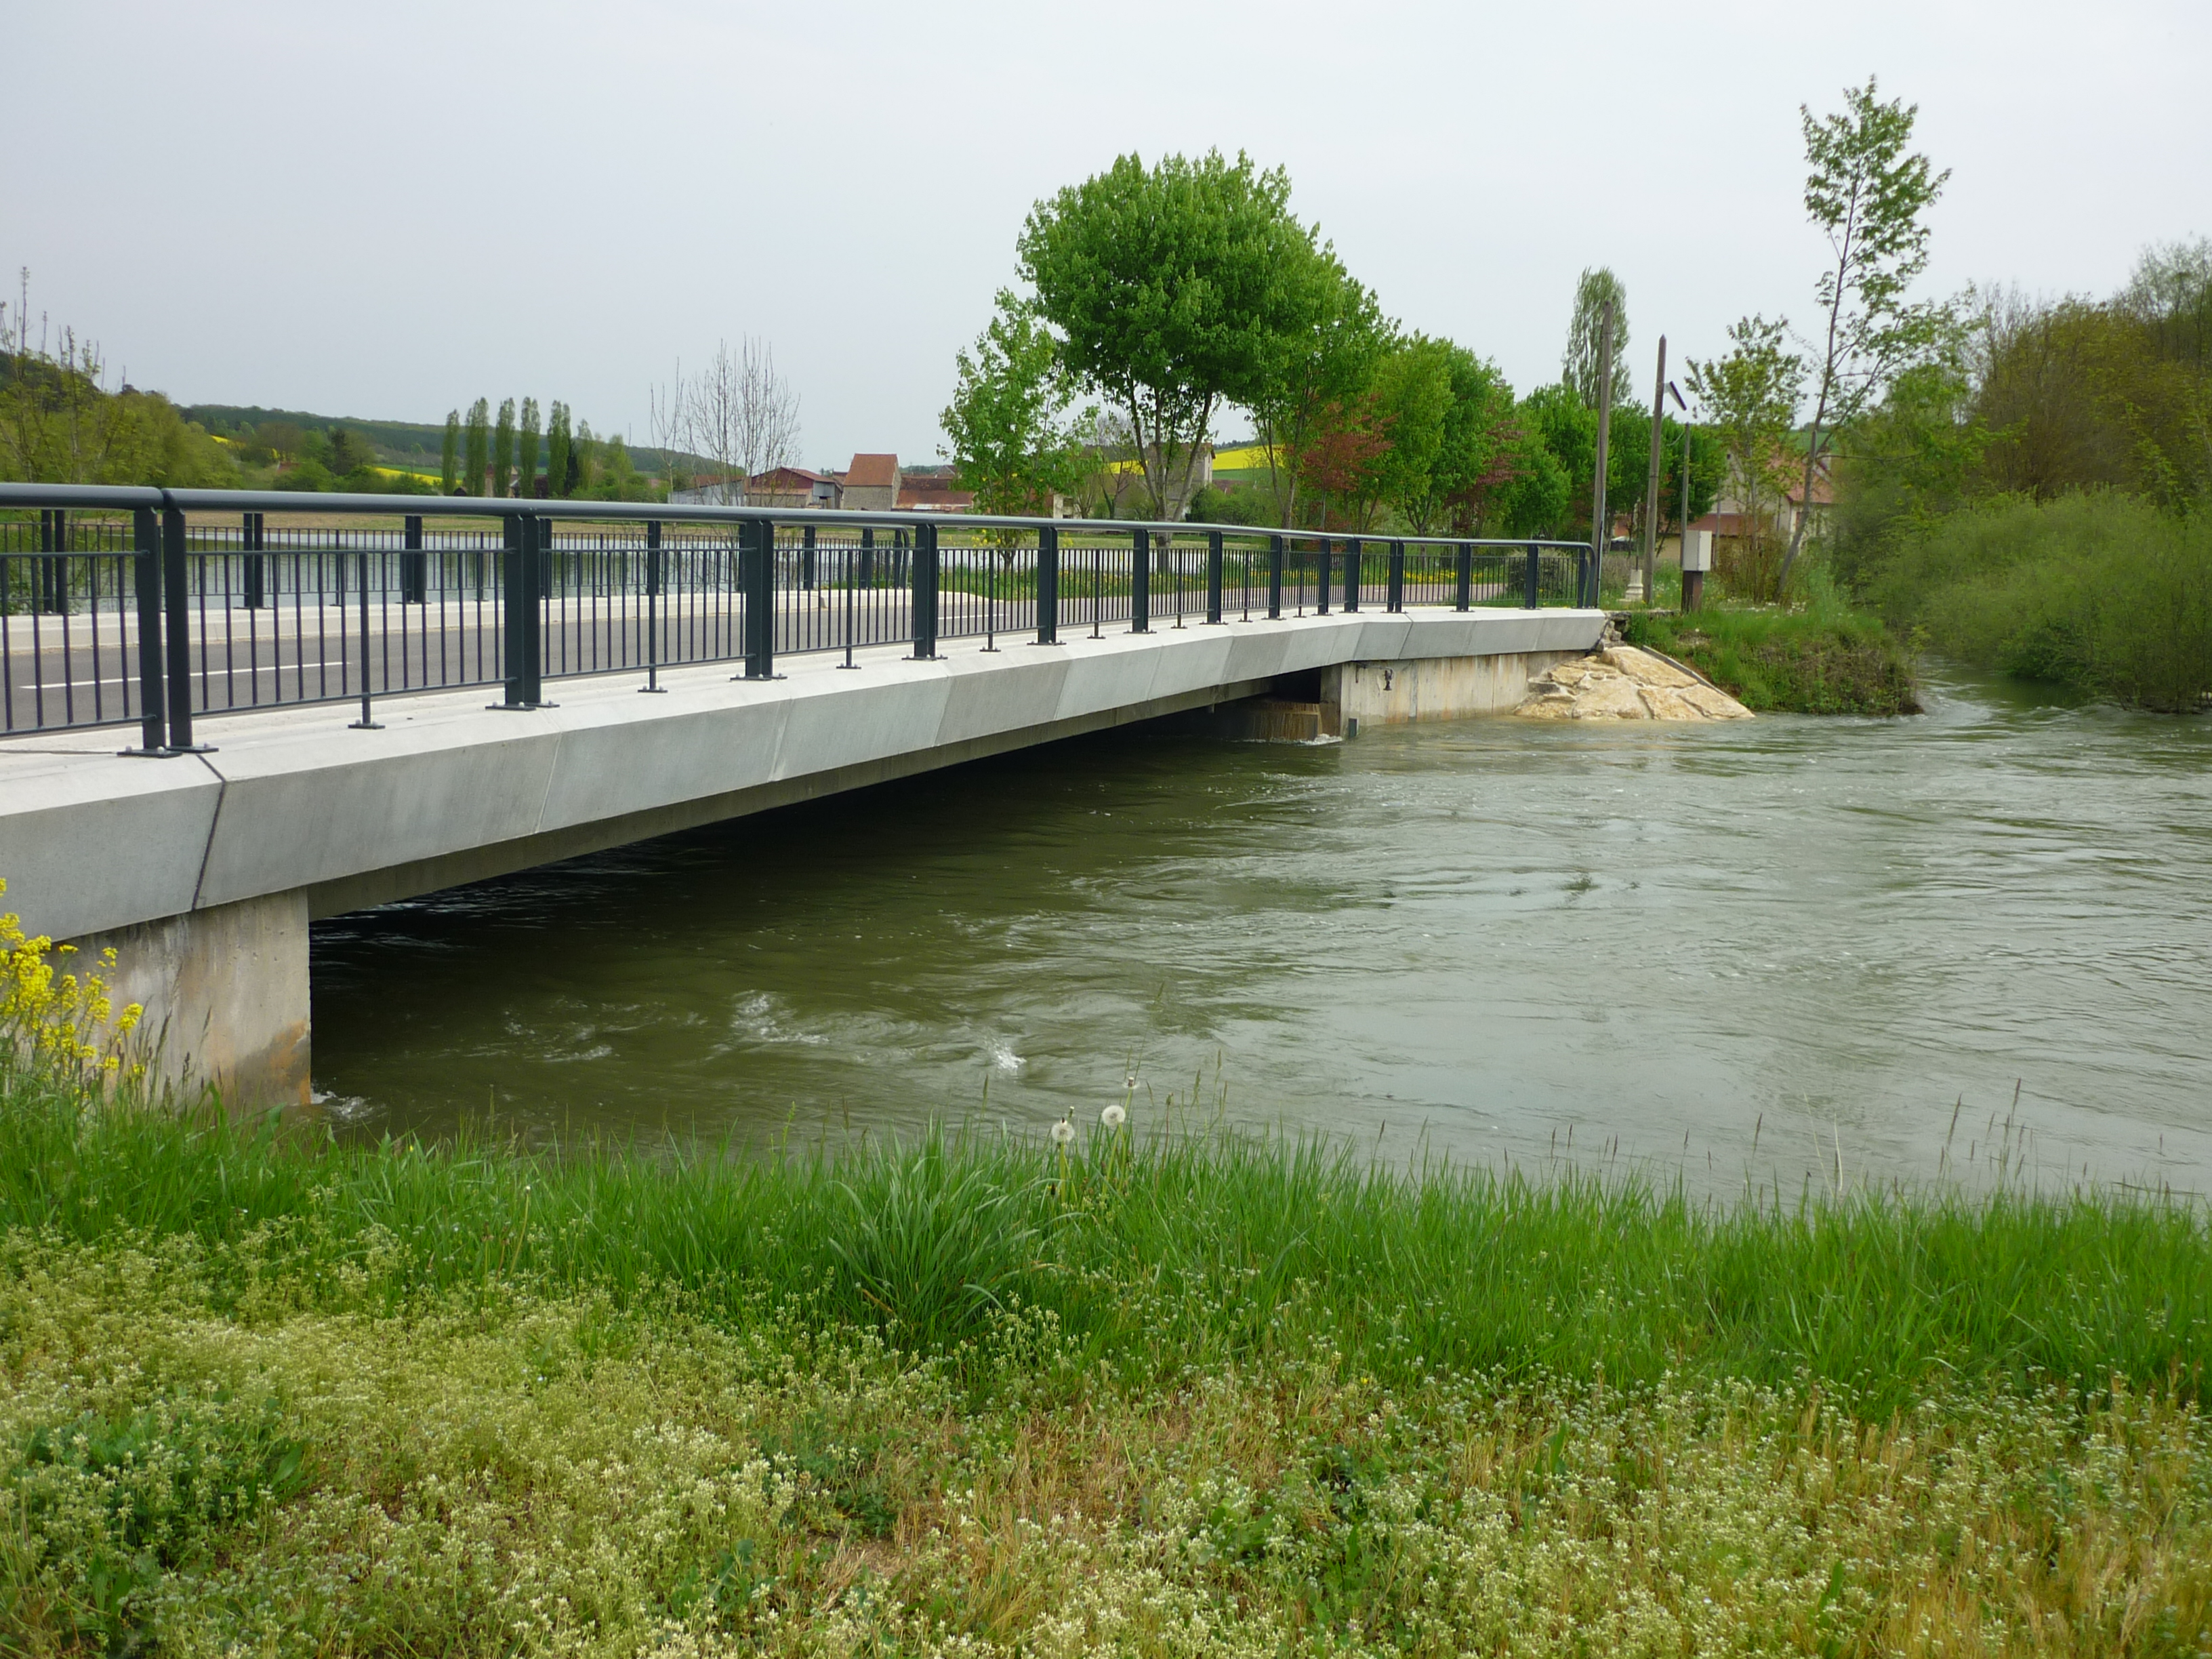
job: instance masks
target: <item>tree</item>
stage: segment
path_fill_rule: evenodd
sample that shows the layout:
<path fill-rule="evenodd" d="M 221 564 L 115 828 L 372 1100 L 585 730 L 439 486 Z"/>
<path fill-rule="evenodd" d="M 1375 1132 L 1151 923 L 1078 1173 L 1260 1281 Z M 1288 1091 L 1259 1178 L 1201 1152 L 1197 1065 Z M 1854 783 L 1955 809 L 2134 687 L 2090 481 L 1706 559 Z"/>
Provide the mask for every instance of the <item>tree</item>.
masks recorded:
<path fill-rule="evenodd" d="M 1279 327 L 1271 335 L 1266 367 L 1256 389 L 1247 399 L 1267 460 L 1278 524 L 1295 526 L 1304 476 L 1292 459 L 1313 446 L 1326 410 L 1343 404 L 1367 388 L 1394 332 L 1370 291 L 1348 276 L 1331 246 L 1323 245 L 1286 261 L 1278 275 L 1288 291 Z"/>
<path fill-rule="evenodd" d="M 1727 331 L 1733 349 L 1724 359 L 1689 362 L 1686 381 L 1724 447 L 1729 477 L 1745 525 L 1745 578 L 1759 597 L 1768 597 L 1767 571 L 1775 513 L 1793 463 L 1786 441 L 1795 427 L 1802 394 L 1804 363 L 1786 346 L 1787 320 L 1751 316 L 1741 319 Z M 1771 592 L 1778 597 L 1787 573 L 1786 558 L 1772 577 Z"/>
<path fill-rule="evenodd" d="M 984 513 L 1012 514 L 1047 511 L 1054 495 L 1078 490 L 1090 464 L 1082 443 L 1085 431 L 1096 427 L 1096 409 L 1070 416 L 1076 390 L 1061 362 L 1055 342 L 1028 306 L 1004 289 L 997 297 L 997 313 L 973 347 L 956 355 L 957 384 L 952 400 L 939 416 L 951 444 L 948 453 L 961 486 L 975 492 L 977 507 Z"/>
<path fill-rule="evenodd" d="M 1599 398 L 1603 309 L 1609 300 L 1613 306 L 1613 355 L 1615 363 L 1624 360 L 1630 337 L 1625 287 L 1607 266 L 1584 270 L 1578 282 L 1562 367 L 1562 380 L 1572 388 L 1586 406 L 1595 410 Z"/>
<path fill-rule="evenodd" d="M 465 459 L 460 494 L 474 495 L 484 492 L 489 461 L 489 406 L 487 398 L 480 398 L 471 406 L 465 428 Z"/>
<path fill-rule="evenodd" d="M 514 458 L 514 400 L 510 398 L 503 401 L 499 410 L 492 441 L 492 480 L 489 494 L 503 498 L 509 495 Z"/>
<path fill-rule="evenodd" d="M 325 435 L 321 459 L 324 464 L 335 477 L 341 477 L 374 465 L 375 459 L 374 447 L 364 434 L 340 425 L 332 425 Z"/>
<path fill-rule="evenodd" d="M 1905 292 L 1926 265 L 1929 231 L 1921 216 L 1937 198 L 1949 173 L 1935 172 L 1925 155 L 1907 152 L 1917 107 L 1878 101 L 1875 78 L 1862 89 L 1846 88 L 1844 112 L 1817 119 L 1801 105 L 1801 118 L 1808 167 L 1804 200 L 1809 216 L 1827 235 L 1833 261 L 1816 283 L 1816 300 L 1824 321 L 1812 420 L 1803 460 L 1804 512 L 1795 525 L 1777 580 L 1778 592 L 1785 588 L 1811 517 L 1813 486 L 1838 428 L 1845 428 L 1875 404 L 1898 372 L 1923 358 L 1941 335 L 1947 318 L 1943 307 L 1907 303 Z"/>
<path fill-rule="evenodd" d="M 525 398 L 522 401 L 520 427 L 517 446 L 518 478 L 515 495 L 526 499 L 537 495 L 536 483 L 540 442 L 540 410 L 535 398 Z"/>
<path fill-rule="evenodd" d="M 569 406 L 556 399 L 550 405 L 548 424 L 547 495 L 554 498 L 566 497 L 569 493 L 573 439 Z"/>
<path fill-rule="evenodd" d="M 1345 505 L 1346 526 L 1364 530 L 1382 486 L 1382 469 L 1392 447 L 1388 418 L 1375 392 L 1364 392 L 1327 405 L 1319 412 L 1309 444 L 1293 458 L 1300 473 L 1320 498 L 1319 529 L 1331 530 L 1331 498 Z"/>
<path fill-rule="evenodd" d="M 1491 492 L 1514 475 L 1516 467 L 1507 451 L 1511 439 L 1512 394 L 1494 366 L 1449 340 L 1415 339 L 1432 366 L 1443 397 L 1431 437 L 1424 435 L 1427 460 L 1418 471 L 1409 466 L 1400 469 L 1393 485 L 1393 504 L 1414 532 L 1425 535 L 1447 526 L 1466 534 L 1474 531 Z M 1400 451 L 1407 447 L 1410 410 L 1401 408 L 1391 431 Z"/>
<path fill-rule="evenodd" d="M 440 494 L 446 495 L 455 495 L 458 477 L 460 426 L 460 412 L 457 409 L 448 411 L 442 441 Z"/>
<path fill-rule="evenodd" d="M 738 501 L 749 478 L 795 463 L 799 452 L 799 398 L 776 371 L 770 345 L 748 337 L 734 358 L 723 340 L 704 372 L 686 381 L 679 365 L 672 386 L 655 391 L 652 401 L 656 441 L 665 454 L 681 452 L 708 461 L 722 477 L 729 502 Z"/>
<path fill-rule="evenodd" d="M 1097 392 L 1129 425 L 1152 513 L 1173 517 L 1188 495 L 1194 464 L 1219 406 L 1261 398 L 1278 339 L 1292 319 L 1294 288 L 1280 279 L 1289 262 L 1312 255 L 1312 237 L 1286 210 L 1290 181 L 1280 169 L 1261 172 L 1242 153 L 1232 165 L 1213 150 L 1196 161 L 1171 155 L 1148 170 L 1135 154 L 1032 209 L 1017 246 L 1020 275 L 1034 294 L 1039 315 L 1057 334 L 1063 361 L 1081 385 Z"/>

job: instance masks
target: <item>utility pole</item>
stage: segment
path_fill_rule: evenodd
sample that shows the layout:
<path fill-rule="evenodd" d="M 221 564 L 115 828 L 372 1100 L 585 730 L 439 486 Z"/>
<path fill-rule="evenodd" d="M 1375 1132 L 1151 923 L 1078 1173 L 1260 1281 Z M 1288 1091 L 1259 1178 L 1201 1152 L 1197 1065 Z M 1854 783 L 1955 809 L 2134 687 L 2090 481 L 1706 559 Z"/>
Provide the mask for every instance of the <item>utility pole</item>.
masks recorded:
<path fill-rule="evenodd" d="M 1594 604 L 1601 587 L 1604 554 L 1610 539 L 1610 521 L 1607 511 L 1607 477 L 1609 460 L 1609 425 L 1612 396 L 1612 354 L 1615 303 L 1609 297 L 1604 303 L 1601 329 L 1598 412 L 1592 522 Z"/>
<path fill-rule="evenodd" d="M 1678 388 L 1669 380 L 1664 386 L 1684 415 L 1681 461 L 1681 489 L 1680 543 L 1682 569 L 1682 609 L 1686 613 L 1701 608 L 1705 569 L 1692 569 L 1689 556 L 1690 541 L 1691 477 L 1692 428 L 1687 418 L 1687 404 Z"/>
<path fill-rule="evenodd" d="M 1662 335 L 1658 345 L 1644 528 L 1641 589 L 1646 604 L 1656 603 L 1656 558 L 1659 491 L 1662 458 L 1662 419 L 1666 390 L 1666 339 Z"/>

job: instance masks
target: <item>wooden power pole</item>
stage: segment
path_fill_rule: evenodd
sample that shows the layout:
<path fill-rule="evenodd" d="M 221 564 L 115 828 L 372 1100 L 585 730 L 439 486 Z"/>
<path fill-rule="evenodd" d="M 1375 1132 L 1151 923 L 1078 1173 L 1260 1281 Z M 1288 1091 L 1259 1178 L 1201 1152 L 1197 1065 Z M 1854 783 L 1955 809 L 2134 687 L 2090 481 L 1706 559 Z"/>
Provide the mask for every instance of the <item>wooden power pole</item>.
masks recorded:
<path fill-rule="evenodd" d="M 1656 557 L 1659 491 L 1662 461 L 1662 434 L 1664 401 L 1667 391 L 1666 368 L 1667 342 L 1662 335 L 1658 342 L 1657 368 L 1654 397 L 1642 555 L 1642 587 L 1646 605 L 1656 603 Z"/>
<path fill-rule="evenodd" d="M 1604 556 L 1610 540 L 1610 520 L 1607 509 L 1607 478 L 1609 461 L 1609 427 L 1612 395 L 1612 357 L 1614 315 L 1614 301 L 1609 298 L 1604 303 L 1601 319 L 1598 392 L 1599 395 L 1592 523 L 1593 568 L 1593 603 L 1598 603 L 1601 587 Z"/>

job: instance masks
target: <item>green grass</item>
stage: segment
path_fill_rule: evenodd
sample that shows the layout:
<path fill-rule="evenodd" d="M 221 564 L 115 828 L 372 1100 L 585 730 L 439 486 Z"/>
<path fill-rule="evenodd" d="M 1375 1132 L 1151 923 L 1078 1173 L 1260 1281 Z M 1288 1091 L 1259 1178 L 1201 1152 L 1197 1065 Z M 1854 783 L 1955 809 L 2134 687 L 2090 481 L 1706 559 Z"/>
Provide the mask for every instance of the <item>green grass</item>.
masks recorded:
<path fill-rule="evenodd" d="M 1939 1377 L 2021 1388 L 2043 1377 L 2196 1387 L 2212 1350 L 2212 1247 L 2198 1210 L 2110 1194 L 1767 1194 L 1715 1206 L 1638 1179 L 1434 1169 L 1419 1181 L 1320 1143 L 1208 1134 L 1118 1139 L 1096 1130 L 1067 1162 L 1028 1141 L 975 1133 L 787 1156 L 732 1156 L 709 1148 L 548 1158 L 482 1146 L 344 1146 L 316 1135 L 137 1109 L 82 1113 L 66 1094 L 19 1080 L 0 1115 L 0 1226 L 91 1244 L 115 1233 L 192 1239 L 218 1283 L 280 1270 L 310 1299 L 375 1257 L 393 1294 L 458 1289 L 507 1272 L 628 1302 L 675 1288 L 707 1313 L 764 1294 L 805 1302 L 823 1322 L 878 1328 L 895 1346 L 942 1355 L 976 1341 L 1005 1308 L 1048 1311 L 1079 1359 L 1153 1378 L 1328 1346 L 1373 1376 L 1407 1382 L 1441 1370 L 1492 1376 L 1597 1376 L 1649 1385 L 1669 1373 L 1784 1384 L 1808 1376 L 1860 1390 L 1886 1409 Z"/>
<path fill-rule="evenodd" d="M 2197 1408 L 2212 1316 L 2212 1246 L 2200 1211 L 2158 1198 L 2092 1194 L 1778 1195 L 1713 1206 L 1635 1181 L 1381 1172 L 1345 1151 L 1220 1135 L 1087 1136 L 1068 1157 L 1030 1141 L 957 1134 L 815 1152 L 522 1155 L 489 1145 L 344 1146 L 323 1135 L 90 1100 L 69 1085 L 0 1069 L 0 1653 L 789 1655 L 1686 1653 L 2200 1653 L 2212 1638 L 2212 1436 Z"/>
<path fill-rule="evenodd" d="M 1892 716 L 1920 712 L 1912 659 L 1881 617 L 1844 605 L 1824 582 L 1812 581 L 1810 599 L 1791 608 L 1739 606 L 1711 599 L 1697 613 L 1632 613 L 1625 631 L 1630 643 L 1650 647 L 1687 663 L 1757 712 Z"/>

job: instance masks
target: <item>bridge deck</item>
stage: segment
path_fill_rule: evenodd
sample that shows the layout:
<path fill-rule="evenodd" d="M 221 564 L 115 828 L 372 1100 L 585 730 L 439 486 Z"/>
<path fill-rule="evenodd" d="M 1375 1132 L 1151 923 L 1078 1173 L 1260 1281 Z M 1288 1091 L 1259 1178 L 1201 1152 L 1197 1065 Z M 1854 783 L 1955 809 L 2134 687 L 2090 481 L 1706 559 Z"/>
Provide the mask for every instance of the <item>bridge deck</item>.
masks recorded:
<path fill-rule="evenodd" d="M 1369 613 L 1073 637 L 1054 647 L 1008 640 L 993 654 L 964 640 L 931 662 L 905 660 L 899 647 L 861 650 L 850 673 L 829 654 L 783 659 L 787 678 L 733 682 L 727 663 L 667 672 L 665 696 L 640 695 L 635 674 L 549 683 L 558 705 L 525 713 L 489 710 L 483 688 L 396 698 L 377 705 L 382 731 L 347 730 L 348 708 L 325 705 L 205 719 L 197 734 L 215 753 L 159 759 L 117 757 L 113 733 L 60 732 L 0 742 L 0 872 L 9 883 L 4 903 L 33 931 L 70 939 L 278 893 L 305 891 L 312 914 L 335 913 L 979 756 L 1260 691 L 1280 676 L 1342 664 L 1583 651 L 1601 635 L 1601 611 L 1558 610 Z"/>

